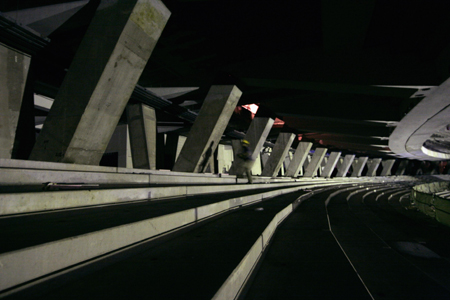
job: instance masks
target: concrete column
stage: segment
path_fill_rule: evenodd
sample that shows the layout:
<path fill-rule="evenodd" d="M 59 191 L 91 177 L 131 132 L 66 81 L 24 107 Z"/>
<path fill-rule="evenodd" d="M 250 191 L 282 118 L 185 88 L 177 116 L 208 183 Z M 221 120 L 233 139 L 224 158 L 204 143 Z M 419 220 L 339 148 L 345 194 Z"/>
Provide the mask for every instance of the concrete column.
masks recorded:
<path fill-rule="evenodd" d="M 322 173 L 328 161 L 328 157 L 325 155 L 320 164 L 320 167 L 318 169 L 317 176 L 321 177 L 322 175 Z"/>
<path fill-rule="evenodd" d="M 395 159 L 390 159 L 382 162 L 382 164 L 383 168 L 381 173 L 380 176 L 390 176 L 391 174 L 391 170 L 395 162 Z"/>
<path fill-rule="evenodd" d="M 189 133 L 186 141 L 176 162 L 173 170 L 176 171 L 200 173 L 207 168 L 210 156 L 214 153 L 223 134 L 234 110 L 242 93 L 236 86 L 212 86 Z"/>
<path fill-rule="evenodd" d="M 291 133 L 280 133 L 274 146 L 271 154 L 262 172 L 262 176 L 276 177 L 286 156 L 295 137 L 295 134 Z"/>
<path fill-rule="evenodd" d="M 97 11 L 81 43 L 61 86 L 33 150 L 30 159 L 94 165 L 98 164 L 142 72 L 155 46 L 170 15 L 166 7 L 158 0 L 113 1 L 106 8 Z"/>
<path fill-rule="evenodd" d="M 305 161 L 312 146 L 312 143 L 308 142 L 300 142 L 297 147 L 292 160 L 288 166 L 286 176 L 289 177 L 297 177 Z"/>
<path fill-rule="evenodd" d="M 369 157 L 360 157 L 356 159 L 355 159 L 352 164 L 353 168 L 353 173 L 352 171 L 351 177 L 360 177 L 364 168 L 365 164 L 366 165 L 368 158 Z"/>
<path fill-rule="evenodd" d="M 180 144 L 182 143 L 182 138 L 178 133 L 174 133 L 170 132 L 171 133 L 167 133 L 165 140 L 164 149 L 164 169 L 172 170 L 177 157 L 177 156 L 181 150 Z"/>
<path fill-rule="evenodd" d="M 270 156 L 270 153 L 266 152 L 261 152 L 260 159 L 261 157 L 261 163 L 262 169 L 264 169 Z"/>
<path fill-rule="evenodd" d="M 128 129 L 128 124 L 122 124 L 117 126 L 111 138 L 105 151 L 105 154 L 109 153 L 113 153 L 118 152 L 118 159 L 117 166 L 125 168 L 132 168 L 133 166 L 132 161 L 130 141 Z"/>
<path fill-rule="evenodd" d="M 229 145 L 223 145 L 219 144 L 218 149 L 218 172 L 221 173 L 228 173 L 231 167 L 233 160 L 233 151 L 231 146 Z"/>
<path fill-rule="evenodd" d="M 178 158 L 185 143 L 187 139 L 187 137 L 183 136 L 179 136 L 178 139 L 177 148 L 176 146 L 176 150 L 175 163 Z"/>
<path fill-rule="evenodd" d="M 308 154 L 304 162 L 303 166 L 304 167 L 300 169 L 301 175 L 304 176 L 304 171 L 306 171 L 307 167 L 308 167 L 310 162 L 311 162 L 312 157 L 313 156 Z"/>
<path fill-rule="evenodd" d="M 400 176 L 405 174 L 407 166 L 408 166 L 409 161 L 407 160 L 402 160 L 402 162 L 401 160 L 398 168 L 396 172 L 396 175 Z"/>
<path fill-rule="evenodd" d="M 327 178 L 331 177 L 332 174 L 338 162 L 341 155 L 341 152 L 331 152 L 326 165 L 321 175 L 321 177 L 325 177 Z"/>
<path fill-rule="evenodd" d="M 317 171 L 321 165 L 321 163 L 326 154 L 327 150 L 327 148 L 316 148 L 310 162 L 307 167 L 305 171 L 304 177 L 312 177 L 316 176 L 317 172 Z"/>
<path fill-rule="evenodd" d="M 143 169 L 156 169 L 156 145 L 157 133 L 156 114 L 154 108 L 153 108 L 141 103 L 128 103 L 126 110 L 129 129 L 131 149 L 133 165 L 134 168 Z"/>
<path fill-rule="evenodd" d="M 251 170 L 253 175 L 261 175 L 262 171 L 261 160 L 261 152 L 260 152 L 253 164 L 252 170 Z"/>
<path fill-rule="evenodd" d="M 380 164 L 382 159 L 380 158 L 375 158 L 377 159 L 373 159 L 367 162 L 368 170 L 366 176 L 372 177 L 377 175 L 376 174 L 378 168 Z"/>
<path fill-rule="evenodd" d="M 287 156 L 286 156 L 282 165 L 281 172 L 282 170 L 282 176 L 285 176 L 287 171 L 287 169 L 291 161 L 290 152 L 288 152 Z"/>
<path fill-rule="evenodd" d="M 250 144 L 249 148 L 252 152 L 252 159 L 254 163 L 264 145 L 265 142 L 274 122 L 274 119 L 268 118 L 263 118 L 255 117 L 252 121 L 246 134 L 244 138 L 245 140 L 249 141 Z M 244 160 L 236 156 L 235 155 L 235 159 L 230 170 L 230 174 L 234 175 L 243 173 Z"/>
<path fill-rule="evenodd" d="M 347 173 L 351 166 L 353 161 L 354 161 L 355 155 L 346 155 L 342 163 L 338 169 L 338 173 L 337 173 L 336 177 L 346 177 Z"/>
<path fill-rule="evenodd" d="M 21 107 L 27 77 L 31 60 L 30 56 L 0 44 L 0 130 L 0 158 L 5 158 L 10 159 L 12 154 Z"/>
<path fill-rule="evenodd" d="M 155 128 L 156 134 L 156 166 L 155 164 L 156 169 L 166 169 L 165 164 L 165 148 L 166 134 L 161 132 L 157 132 L 157 128 Z"/>

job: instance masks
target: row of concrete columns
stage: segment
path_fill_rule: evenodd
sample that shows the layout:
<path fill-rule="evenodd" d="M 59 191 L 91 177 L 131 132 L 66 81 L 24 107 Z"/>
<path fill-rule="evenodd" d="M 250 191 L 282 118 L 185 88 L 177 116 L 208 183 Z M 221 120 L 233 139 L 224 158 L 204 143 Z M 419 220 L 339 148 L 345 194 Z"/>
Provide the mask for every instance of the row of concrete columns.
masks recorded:
<path fill-rule="evenodd" d="M 122 114 L 126 111 L 133 168 L 157 169 L 156 143 L 157 138 L 155 109 L 141 103 L 129 103 L 130 96 L 168 20 L 170 13 L 159 0 L 135 0 L 118 2 L 98 11 L 92 21 L 60 88 L 30 155 L 32 160 L 98 165 L 116 128 Z M 236 86 L 212 86 L 204 101 L 202 107 L 182 147 L 176 143 L 177 153 L 171 150 L 176 136 L 168 135 L 165 142 L 167 155 L 173 164 L 172 170 L 197 173 L 214 170 L 213 156 L 242 93 Z M 337 177 L 347 176 L 350 168 L 354 169 L 350 176 L 361 176 L 366 163 L 368 167 L 367 176 L 376 176 L 379 165 L 384 166 L 381 175 L 389 175 L 395 160 L 372 159 L 347 155 L 342 158 L 340 152 L 332 152 L 327 156 L 327 148 L 317 148 L 311 151 L 312 143 L 300 142 L 291 160 L 287 158 L 295 137 L 293 133 L 280 133 L 272 151 L 265 161 L 261 176 L 276 177 L 283 164 L 288 164 L 285 176 L 296 177 L 301 173 L 306 177 L 331 177 L 337 167 Z M 7 75 L 0 80 L 0 158 L 11 158 L 15 135 L 31 57 L 0 44 L 0 72 Z M 245 136 L 252 148 L 252 161 L 256 160 L 261 151 L 274 122 L 272 118 L 254 118 Z M 243 161 L 235 155 L 229 174 L 242 174 Z M 235 153 L 241 152 L 239 140 L 232 146 Z M 405 169 L 407 165 L 401 165 L 399 170 Z"/>
<path fill-rule="evenodd" d="M 236 86 L 216 86 L 212 87 L 190 132 L 173 169 L 174 171 L 195 172 L 203 172 L 210 163 L 210 159 L 216 148 L 241 94 Z M 306 160 L 313 144 L 308 142 L 300 142 L 287 168 L 286 176 L 297 177 L 302 167 L 305 167 L 304 177 L 314 177 L 318 174 L 322 177 L 331 177 L 337 166 L 337 176 L 343 177 L 347 176 L 348 170 L 352 167 L 352 177 L 360 177 L 367 163 L 368 167 L 367 176 L 376 176 L 376 171 L 381 163 L 381 159 L 375 159 L 368 161 L 368 157 L 360 157 L 355 159 L 355 155 L 347 155 L 341 160 L 341 152 L 333 152 L 326 158 L 327 148 L 315 148 L 311 159 Z M 264 166 L 261 176 L 276 177 L 287 157 L 295 137 L 294 133 L 280 133 L 268 158 L 264 158 Z M 252 122 L 244 139 L 249 140 L 252 153 L 252 159 L 255 160 L 260 153 L 269 132 L 273 124 L 273 119 L 255 117 Z M 238 175 L 243 173 L 244 161 L 236 155 L 242 151 L 239 139 L 232 142 L 234 157 L 234 161 L 228 173 Z M 383 162 L 383 168 L 382 175 L 389 176 L 395 160 L 388 160 Z"/>
<path fill-rule="evenodd" d="M 132 0 L 130 1 L 117 1 L 97 11 L 79 47 L 55 99 L 29 157 L 32 160 L 98 165 L 114 132 L 140 76 L 170 16 L 170 12 L 160 0 Z M 16 137 L 16 130 L 29 68 L 32 57 L 0 44 L 0 72 L 8 76 L 0 76 L 0 158 L 11 158 Z M 134 164 L 140 167 L 151 168 L 155 166 L 151 155 L 141 153 L 152 151 L 147 145 L 154 138 L 155 134 L 142 124 L 152 123 L 151 108 L 141 105 L 129 106 L 128 113 L 131 138 Z"/>

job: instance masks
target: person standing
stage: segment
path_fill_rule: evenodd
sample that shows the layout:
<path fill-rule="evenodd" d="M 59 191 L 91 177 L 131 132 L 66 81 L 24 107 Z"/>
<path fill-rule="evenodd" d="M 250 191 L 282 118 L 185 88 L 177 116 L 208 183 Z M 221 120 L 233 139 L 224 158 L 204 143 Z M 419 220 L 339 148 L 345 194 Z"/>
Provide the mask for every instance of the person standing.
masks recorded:
<path fill-rule="evenodd" d="M 242 151 L 242 152 L 238 154 L 238 157 L 242 159 L 244 162 L 243 166 L 244 172 L 246 175 L 248 179 L 248 183 L 252 184 L 253 182 L 251 170 L 253 165 L 253 162 L 252 153 L 249 147 L 250 147 L 250 143 L 246 140 L 245 139 L 241 141 Z"/>

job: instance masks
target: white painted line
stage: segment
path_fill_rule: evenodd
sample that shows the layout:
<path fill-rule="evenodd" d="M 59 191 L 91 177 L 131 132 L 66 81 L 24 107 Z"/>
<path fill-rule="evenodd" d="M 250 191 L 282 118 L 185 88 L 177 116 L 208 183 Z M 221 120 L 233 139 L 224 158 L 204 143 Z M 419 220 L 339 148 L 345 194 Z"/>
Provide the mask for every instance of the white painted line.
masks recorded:
<path fill-rule="evenodd" d="M 347 191 L 348 190 L 341 190 L 343 191 L 338 191 L 330 195 L 325 202 L 326 203 L 325 208 L 326 210 L 328 223 L 330 232 L 338 245 L 350 264 L 353 269 L 361 282 L 371 298 L 374 300 L 376 299 L 374 297 L 368 288 L 364 281 L 359 274 L 356 268 L 353 264 L 352 262 L 334 234 L 332 229 L 330 220 L 327 208 L 327 206 L 329 202 L 332 198 L 340 193 Z"/>

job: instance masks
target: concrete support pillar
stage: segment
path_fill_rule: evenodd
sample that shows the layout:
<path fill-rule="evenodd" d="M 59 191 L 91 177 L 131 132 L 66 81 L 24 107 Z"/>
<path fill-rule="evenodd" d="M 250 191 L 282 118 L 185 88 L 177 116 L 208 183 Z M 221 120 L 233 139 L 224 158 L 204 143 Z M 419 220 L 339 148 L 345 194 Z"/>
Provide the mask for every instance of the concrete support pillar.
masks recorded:
<path fill-rule="evenodd" d="M 351 177 L 360 177 L 364 168 L 365 164 L 366 165 L 368 158 L 369 157 L 360 157 L 356 159 L 355 159 L 352 164 L 353 170 Z"/>
<path fill-rule="evenodd" d="M 204 171 L 209 164 L 210 157 L 215 151 L 228 123 L 242 93 L 236 86 L 212 86 L 189 133 L 186 141 L 176 162 L 173 170 L 175 171 L 199 173 Z"/>
<path fill-rule="evenodd" d="M 376 173 L 379 166 L 382 160 L 381 158 L 375 158 L 377 159 L 373 159 L 367 162 L 368 170 L 366 176 L 371 177 L 377 176 L 376 175 Z"/>
<path fill-rule="evenodd" d="M 397 167 L 396 175 L 400 176 L 405 174 L 409 161 L 407 160 L 403 160 L 401 161 L 400 162 L 398 169 Z"/>
<path fill-rule="evenodd" d="M 261 152 L 260 152 L 253 164 L 252 170 L 251 170 L 253 175 L 261 175 L 262 171 L 261 158 Z"/>
<path fill-rule="evenodd" d="M 269 118 L 265 118 L 255 117 L 252 121 L 246 134 L 244 139 L 248 141 L 250 145 L 249 148 L 252 152 L 252 161 L 255 162 L 263 147 L 267 137 L 271 129 L 275 119 Z M 244 160 L 236 156 L 232 166 L 230 170 L 230 174 L 235 175 L 239 175 L 243 173 Z M 235 149 L 239 151 L 239 148 Z"/>
<path fill-rule="evenodd" d="M 321 177 L 330 178 L 338 162 L 341 155 L 341 152 L 331 152 L 326 165 L 321 175 Z"/>
<path fill-rule="evenodd" d="M 132 161 L 130 141 L 128 129 L 128 124 L 122 124 L 117 126 L 111 138 L 105 151 L 105 154 L 117 153 L 117 166 L 124 168 L 132 168 L 133 166 Z"/>
<path fill-rule="evenodd" d="M 286 176 L 287 169 L 291 161 L 290 151 L 288 151 L 288 153 L 283 162 L 282 166 L 280 170 L 281 172 L 281 176 Z"/>
<path fill-rule="evenodd" d="M 304 170 L 306 170 L 308 166 L 311 161 L 312 157 L 313 156 L 308 154 L 304 162 L 303 166 Z"/>
<path fill-rule="evenodd" d="M 30 64 L 29 70 L 22 101 L 21 108 L 16 130 L 14 145 L 12 153 L 12 158 L 15 159 L 28 160 L 36 140 L 36 125 L 34 92 L 35 84 L 35 72 L 33 72 L 33 59 Z"/>
<path fill-rule="evenodd" d="M 395 162 L 395 159 L 390 159 L 382 162 L 382 164 L 383 168 L 381 173 L 380 176 L 390 176 L 391 174 L 391 170 Z"/>
<path fill-rule="evenodd" d="M 168 133 L 166 136 L 165 140 L 164 149 L 164 169 L 172 170 L 175 163 L 177 157 L 182 148 L 182 144 L 184 144 L 185 139 L 186 138 L 181 136 L 177 133 Z"/>
<path fill-rule="evenodd" d="M 289 177 L 297 177 L 305 161 L 312 146 L 312 143 L 308 142 L 300 142 L 297 147 L 292 160 L 289 165 L 287 169 L 286 176 Z"/>
<path fill-rule="evenodd" d="M 231 146 L 229 145 L 223 145 L 219 144 L 218 149 L 218 172 L 221 173 L 229 173 L 233 160 L 233 151 Z"/>
<path fill-rule="evenodd" d="M 270 156 L 270 153 L 268 152 L 261 152 L 260 159 L 261 157 L 261 164 L 263 170 L 267 164 L 267 162 Z"/>
<path fill-rule="evenodd" d="M 312 177 L 316 176 L 318 170 L 321 165 L 321 163 L 326 154 L 327 150 L 327 148 L 316 148 L 310 162 L 307 167 L 305 171 L 304 177 Z"/>
<path fill-rule="evenodd" d="M 341 165 L 339 166 L 337 175 L 335 176 L 338 177 L 346 177 L 347 173 L 351 166 L 354 160 L 355 156 L 356 155 L 352 155 L 348 154 L 350 155 L 345 155 L 344 159 Z"/>
<path fill-rule="evenodd" d="M 10 159 L 12 154 L 21 107 L 27 77 L 31 60 L 30 56 L 0 44 L 0 130 L 0 158 L 5 158 Z"/>
<path fill-rule="evenodd" d="M 158 0 L 113 1 L 106 8 L 97 11 L 79 47 L 46 120 L 31 155 L 30 159 L 37 160 L 96 165 L 100 160 L 140 76 L 155 46 L 170 15 L 168 9 Z"/>
<path fill-rule="evenodd" d="M 156 115 L 154 108 L 153 108 L 141 103 L 129 103 L 126 110 L 129 129 L 132 158 L 134 168 L 143 169 L 156 169 L 156 136 L 157 132 Z"/>
<path fill-rule="evenodd" d="M 276 177 L 289 150 L 295 137 L 294 133 L 280 133 L 274 146 L 271 154 L 262 172 L 262 176 Z"/>

